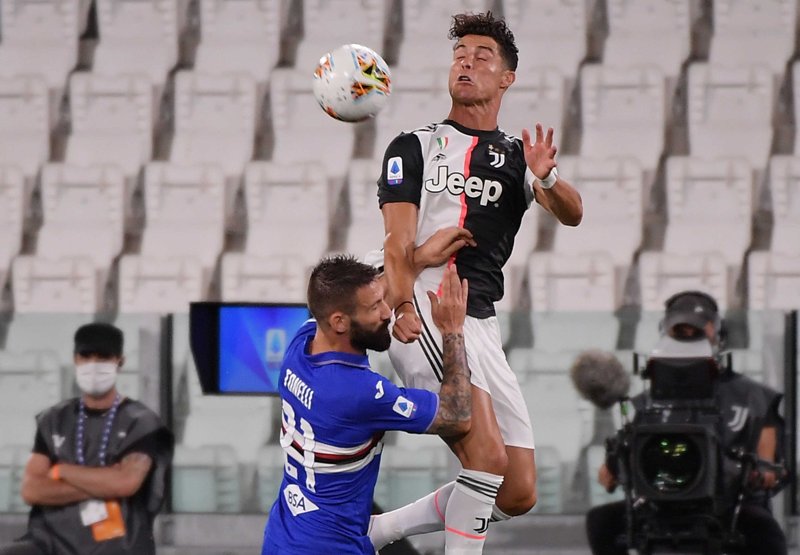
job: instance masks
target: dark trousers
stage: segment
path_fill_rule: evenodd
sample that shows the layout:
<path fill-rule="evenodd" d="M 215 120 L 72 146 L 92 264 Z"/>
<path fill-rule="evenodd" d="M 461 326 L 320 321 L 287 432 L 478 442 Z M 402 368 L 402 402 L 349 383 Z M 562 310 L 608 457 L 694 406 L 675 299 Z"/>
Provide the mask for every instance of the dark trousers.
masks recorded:
<path fill-rule="evenodd" d="M 739 518 L 737 528 L 745 538 L 745 548 L 741 555 L 787 555 L 787 551 L 785 535 L 769 510 L 761 506 L 745 504 L 742 508 Z M 627 548 L 617 542 L 625 532 L 625 506 L 624 501 L 594 507 L 588 511 L 586 519 L 586 527 L 589 544 L 593 555 L 628 555 Z"/>
<path fill-rule="evenodd" d="M 20 540 L 22 541 L 17 541 L 5 547 L 0 547 L 0 555 L 43 555 L 43 553 L 31 540 Z"/>

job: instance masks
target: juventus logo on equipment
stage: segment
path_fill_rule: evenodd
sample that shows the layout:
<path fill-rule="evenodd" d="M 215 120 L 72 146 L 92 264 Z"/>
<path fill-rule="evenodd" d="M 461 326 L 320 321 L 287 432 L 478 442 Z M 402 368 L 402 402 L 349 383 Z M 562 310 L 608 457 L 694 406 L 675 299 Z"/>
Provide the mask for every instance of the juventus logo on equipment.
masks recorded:
<path fill-rule="evenodd" d="M 492 159 L 490 162 L 491 167 L 499 168 L 503 166 L 505 162 L 505 154 L 502 152 L 498 152 L 491 150 L 488 152 Z"/>
<path fill-rule="evenodd" d="M 742 430 L 746 423 L 749 411 L 749 408 L 744 407 L 735 405 L 732 408 L 734 412 L 733 419 L 727 424 L 732 431 L 737 432 Z"/>
<path fill-rule="evenodd" d="M 490 518 L 485 518 L 475 517 L 479 524 L 478 527 L 473 529 L 476 532 L 480 534 L 487 532 L 489 524 Z"/>

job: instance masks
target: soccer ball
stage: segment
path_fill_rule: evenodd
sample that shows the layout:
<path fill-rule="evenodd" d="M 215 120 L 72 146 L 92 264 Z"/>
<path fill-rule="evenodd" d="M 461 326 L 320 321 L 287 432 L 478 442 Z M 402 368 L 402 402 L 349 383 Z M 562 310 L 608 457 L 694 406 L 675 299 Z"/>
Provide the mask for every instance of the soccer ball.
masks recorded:
<path fill-rule="evenodd" d="M 375 116 L 384 106 L 391 92 L 391 81 L 389 69 L 385 61 L 375 52 L 367 47 L 355 44 L 345 44 L 326 54 L 321 58 L 314 73 L 313 89 L 314 95 L 323 110 L 332 117 L 345 122 L 358 122 Z"/>

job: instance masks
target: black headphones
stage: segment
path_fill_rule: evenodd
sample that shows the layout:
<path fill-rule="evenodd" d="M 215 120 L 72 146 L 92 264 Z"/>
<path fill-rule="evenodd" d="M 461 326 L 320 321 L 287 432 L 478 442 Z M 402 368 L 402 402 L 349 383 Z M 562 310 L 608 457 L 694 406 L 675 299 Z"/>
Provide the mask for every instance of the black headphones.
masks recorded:
<path fill-rule="evenodd" d="M 676 293 L 669 297 L 665 302 L 665 317 L 659 322 L 659 330 L 661 335 L 666 334 L 665 323 L 666 317 L 678 300 L 688 297 L 692 297 L 699 300 L 700 303 L 705 303 L 708 307 L 713 316 L 713 323 L 716 335 L 717 348 L 721 349 L 727 337 L 727 332 L 725 324 L 719 313 L 719 308 L 715 299 L 710 295 L 704 292 L 696 290 L 688 290 Z"/>

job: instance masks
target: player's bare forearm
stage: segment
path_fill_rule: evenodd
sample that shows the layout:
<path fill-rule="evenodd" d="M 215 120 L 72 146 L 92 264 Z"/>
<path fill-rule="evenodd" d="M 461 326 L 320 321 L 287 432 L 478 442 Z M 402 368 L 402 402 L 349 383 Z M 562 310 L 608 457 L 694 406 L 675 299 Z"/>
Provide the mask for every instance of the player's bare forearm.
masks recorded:
<path fill-rule="evenodd" d="M 463 333 L 448 333 L 443 335 L 443 378 L 439 394 L 439 408 L 435 418 L 427 433 L 436 434 L 447 437 L 466 434 L 470 430 L 471 416 L 471 392 L 470 371 L 468 366 L 464 342 L 464 337 Z"/>
<path fill-rule="evenodd" d="M 417 275 L 416 267 L 414 262 L 417 218 L 417 207 L 410 203 L 390 203 L 383 206 L 382 211 L 386 236 L 384 242 L 384 257 L 385 273 L 389 295 L 390 306 L 394 308 L 400 303 L 412 299 L 414 282 Z"/>
<path fill-rule="evenodd" d="M 555 216 L 562 224 L 570 226 L 576 226 L 580 224 L 583 214 L 582 200 L 579 192 L 566 181 L 559 177 L 554 186 L 549 189 L 542 188 L 538 181 L 534 183 L 535 197 L 538 203 L 544 208 Z"/>
<path fill-rule="evenodd" d="M 62 506 L 76 503 L 92 498 L 89 494 L 67 483 L 51 479 L 46 476 L 40 476 L 26 475 L 23 479 L 21 490 L 21 495 L 23 499 L 28 505 L 53 506 Z"/>
<path fill-rule="evenodd" d="M 108 467 L 90 467 L 74 465 L 60 465 L 60 476 L 63 481 L 85 491 L 95 498 L 108 499 L 129 497 L 136 493 L 143 482 L 152 465 L 152 458 L 142 453 L 131 453 L 125 457 L 121 463 Z"/>

